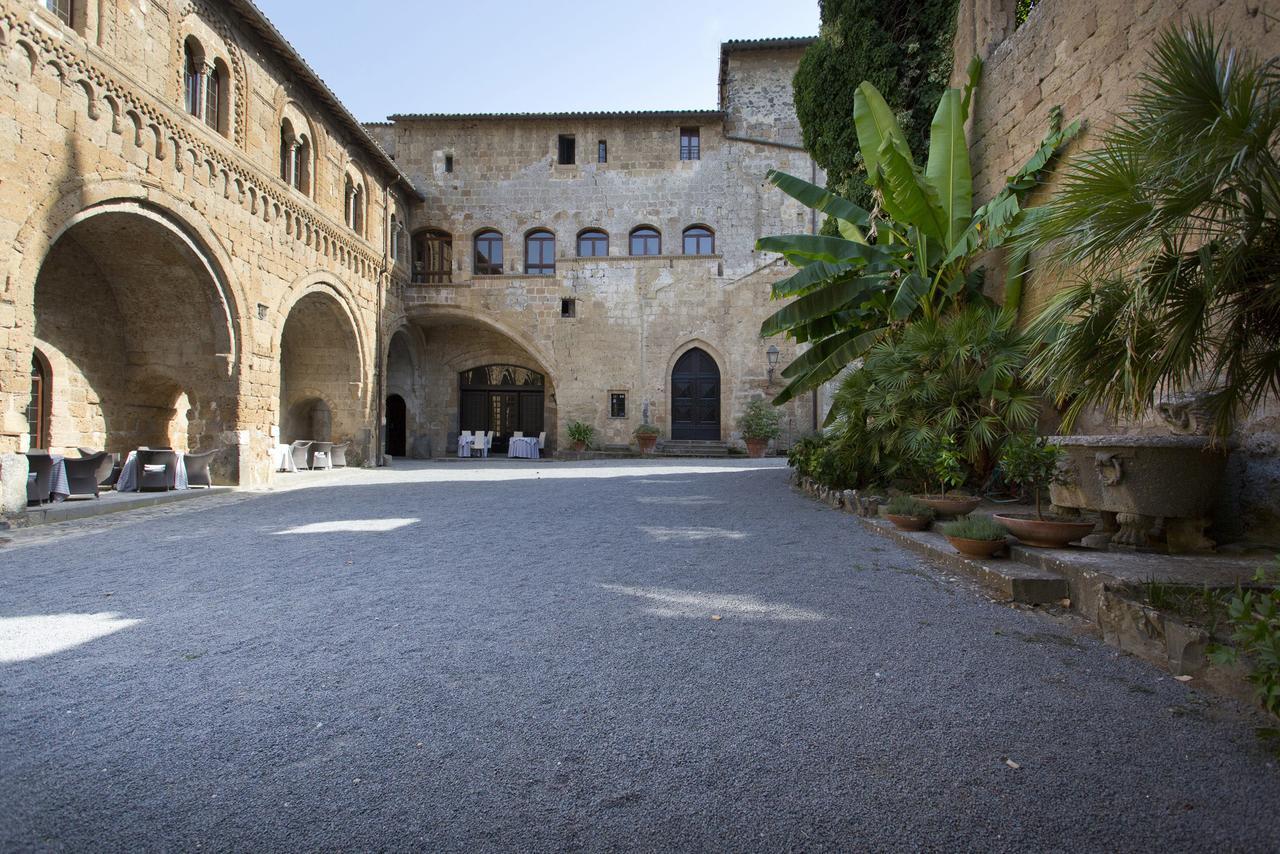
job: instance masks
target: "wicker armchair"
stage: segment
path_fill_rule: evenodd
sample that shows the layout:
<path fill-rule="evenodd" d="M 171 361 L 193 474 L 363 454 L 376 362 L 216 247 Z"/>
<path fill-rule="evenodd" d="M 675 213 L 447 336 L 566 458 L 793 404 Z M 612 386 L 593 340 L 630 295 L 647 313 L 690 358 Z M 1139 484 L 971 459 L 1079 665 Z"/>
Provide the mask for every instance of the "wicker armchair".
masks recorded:
<path fill-rule="evenodd" d="M 169 491 L 176 488 L 177 465 L 177 454 L 171 450 L 138 449 L 136 458 L 138 491 Z"/>
<path fill-rule="evenodd" d="M 212 486 L 209 470 L 210 465 L 214 457 L 221 453 L 222 449 L 218 448 L 213 450 L 201 453 L 184 454 L 184 462 L 187 475 L 188 487 L 201 486 L 207 488 Z"/>
<path fill-rule="evenodd" d="M 46 452 L 27 453 L 28 465 L 27 500 L 29 505 L 38 505 L 49 501 L 51 496 L 51 487 L 53 460 Z"/>
<path fill-rule="evenodd" d="M 100 493 L 100 485 L 110 477 L 115 463 L 113 456 L 105 451 L 101 451 L 94 454 L 84 456 L 78 459 L 67 458 L 64 463 L 69 490 L 69 497 L 89 497 L 98 498 Z"/>
<path fill-rule="evenodd" d="M 330 455 L 332 467 L 347 467 L 346 452 L 352 443 L 348 441 L 338 444 L 333 444 Z"/>
<path fill-rule="evenodd" d="M 313 443 L 308 440 L 299 440 L 291 443 L 290 447 L 290 451 L 294 465 L 297 470 L 303 470 L 308 468 L 309 448 Z"/>
<path fill-rule="evenodd" d="M 331 450 L 334 443 L 317 441 L 312 443 L 308 451 L 308 468 L 313 469 L 319 468 L 326 469 L 332 469 Z"/>

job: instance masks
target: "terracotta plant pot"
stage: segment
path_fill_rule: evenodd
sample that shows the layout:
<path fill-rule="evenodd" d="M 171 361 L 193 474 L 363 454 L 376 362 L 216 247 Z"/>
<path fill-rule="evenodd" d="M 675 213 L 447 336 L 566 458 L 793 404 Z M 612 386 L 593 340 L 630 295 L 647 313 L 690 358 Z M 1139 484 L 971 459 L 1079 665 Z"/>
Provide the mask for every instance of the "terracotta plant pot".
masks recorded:
<path fill-rule="evenodd" d="M 960 553 L 968 557 L 983 558 L 990 558 L 1006 546 L 1005 539 L 995 540 L 978 540 L 946 536 L 947 541 Z"/>
<path fill-rule="evenodd" d="M 641 454 L 646 454 L 652 453 L 656 445 L 657 439 L 657 435 L 645 435 L 641 434 L 636 436 L 636 440 Z"/>
<path fill-rule="evenodd" d="M 939 516 L 961 516 L 970 513 L 981 504 L 981 498 L 969 496 L 943 496 L 934 497 L 923 495 L 913 495 L 914 498 L 933 508 Z"/>
<path fill-rule="evenodd" d="M 921 516 L 909 515 L 909 516 L 889 514 L 884 515 L 897 529 L 908 531 L 924 531 L 928 529 L 932 522 L 932 518 L 928 516 Z"/>
<path fill-rule="evenodd" d="M 1064 548 L 1069 543 L 1080 539 L 1092 532 L 1095 526 L 1095 522 L 1053 519 L 1041 520 L 1030 514 L 994 514 L 993 518 L 1025 545 L 1042 548 Z"/>
<path fill-rule="evenodd" d="M 765 454 L 768 444 L 768 440 L 755 438 L 744 438 L 746 444 L 749 458 L 762 458 Z"/>
<path fill-rule="evenodd" d="M 573 441 L 571 447 L 576 452 L 581 452 L 585 451 L 586 447 L 586 443 L 581 441 Z"/>

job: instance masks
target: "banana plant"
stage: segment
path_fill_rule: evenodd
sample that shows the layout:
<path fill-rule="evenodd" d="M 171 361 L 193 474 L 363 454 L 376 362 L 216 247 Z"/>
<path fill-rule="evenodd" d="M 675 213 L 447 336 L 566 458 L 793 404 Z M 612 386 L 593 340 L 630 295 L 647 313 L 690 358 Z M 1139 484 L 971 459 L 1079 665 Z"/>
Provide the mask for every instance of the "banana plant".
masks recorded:
<path fill-rule="evenodd" d="M 918 317 L 933 318 L 953 304 L 981 300 L 982 271 L 970 269 L 975 255 L 1000 244 L 1019 219 L 1023 199 L 1053 155 L 1078 131 L 1078 125 L 1051 133 L 1034 156 L 991 201 L 974 211 L 972 173 L 964 129 L 981 72 L 981 62 L 972 62 L 966 87 L 944 92 L 932 121 L 928 156 L 923 170 L 916 164 L 904 134 L 890 107 L 872 84 L 863 82 L 855 94 L 854 125 L 878 210 L 870 212 L 814 184 L 775 170 L 767 180 L 800 202 L 835 219 L 840 236 L 791 235 L 762 238 L 756 249 L 779 253 L 798 271 L 773 285 L 772 298 L 792 301 L 762 323 L 761 336 L 785 335 L 810 346 L 781 372 L 788 384 L 773 402 L 779 405 L 831 379 L 889 333 Z"/>

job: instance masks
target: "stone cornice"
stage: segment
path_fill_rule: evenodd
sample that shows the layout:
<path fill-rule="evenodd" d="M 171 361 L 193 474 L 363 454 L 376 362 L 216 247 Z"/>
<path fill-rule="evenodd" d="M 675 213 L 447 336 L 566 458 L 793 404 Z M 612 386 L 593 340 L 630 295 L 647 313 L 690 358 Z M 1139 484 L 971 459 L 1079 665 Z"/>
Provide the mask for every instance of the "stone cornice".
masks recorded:
<path fill-rule="evenodd" d="M 81 40 L 67 29 L 68 38 L 59 41 L 29 19 L 32 10 L 7 1 L 0 5 L 0 45 L 9 46 L 16 44 L 28 52 L 34 76 L 51 66 L 64 86 L 80 86 L 86 97 L 88 119 L 98 121 L 103 105 L 111 111 L 112 131 L 122 134 L 132 124 L 133 145 L 146 148 L 159 161 L 171 160 L 176 173 L 184 170 L 183 158 L 208 168 L 211 182 L 222 181 L 224 197 L 237 193 L 239 202 L 265 221 L 283 220 L 285 232 L 372 281 L 378 277 L 383 263 L 381 252 L 311 204 L 301 205 L 281 180 L 256 166 L 228 141 L 207 139 L 189 127 L 188 116 L 147 92 L 133 77 L 94 51 L 92 61 Z"/>

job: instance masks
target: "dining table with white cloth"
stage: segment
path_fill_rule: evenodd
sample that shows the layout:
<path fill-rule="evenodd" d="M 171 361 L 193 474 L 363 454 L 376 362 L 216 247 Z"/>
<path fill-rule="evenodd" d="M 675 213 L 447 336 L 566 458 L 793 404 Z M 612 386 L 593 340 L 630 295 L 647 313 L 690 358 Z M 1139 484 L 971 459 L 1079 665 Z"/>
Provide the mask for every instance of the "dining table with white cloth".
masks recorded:
<path fill-rule="evenodd" d="M 539 440 L 535 437 L 512 437 L 508 442 L 508 458 L 539 459 L 540 455 Z"/>
<path fill-rule="evenodd" d="M 458 448 L 457 453 L 458 457 L 462 458 L 471 456 L 471 451 L 473 440 L 472 435 L 460 435 L 458 439 Z"/>
<path fill-rule="evenodd" d="M 273 447 L 272 456 L 272 467 L 274 471 L 283 472 L 297 472 L 297 467 L 292 454 L 292 447 L 289 445 L 277 445 Z"/>
<path fill-rule="evenodd" d="M 138 492 L 137 451 L 130 451 L 125 462 L 122 467 L 120 475 L 115 487 L 117 492 Z M 175 482 L 175 489 L 185 490 L 189 488 L 184 456 L 183 452 L 173 451 L 176 459 Z"/>

